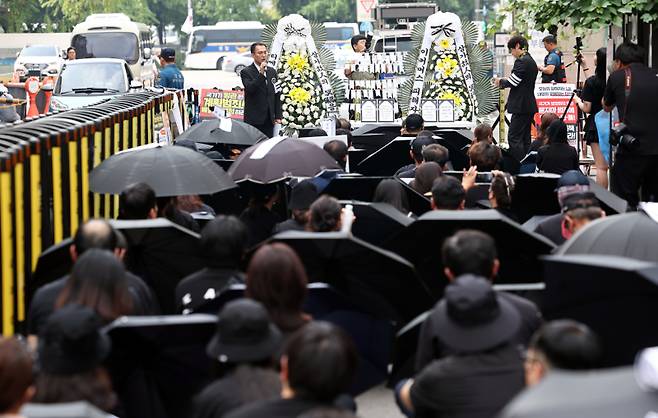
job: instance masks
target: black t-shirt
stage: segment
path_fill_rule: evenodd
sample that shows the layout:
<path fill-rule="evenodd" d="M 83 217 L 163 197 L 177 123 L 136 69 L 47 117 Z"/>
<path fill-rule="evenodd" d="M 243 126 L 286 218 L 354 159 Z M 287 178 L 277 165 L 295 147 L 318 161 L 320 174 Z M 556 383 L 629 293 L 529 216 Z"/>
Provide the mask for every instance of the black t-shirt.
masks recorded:
<path fill-rule="evenodd" d="M 205 268 L 184 278 L 176 287 L 175 293 L 177 312 L 190 313 L 194 312 L 202 305 L 210 300 L 215 299 L 224 290 L 231 285 L 236 284 L 244 283 L 244 277 L 241 271 L 233 269 L 211 268 Z"/>
<path fill-rule="evenodd" d="M 38 335 L 40 331 L 54 310 L 57 299 L 60 293 L 64 288 L 70 275 L 66 276 L 47 284 L 38 289 L 34 295 L 29 308 L 27 322 L 27 331 L 29 335 Z M 140 277 L 126 271 L 126 278 L 128 282 L 128 289 L 133 301 L 133 315 L 156 315 L 160 313 L 160 309 L 154 296 L 151 290 Z"/>
<path fill-rule="evenodd" d="M 605 81 L 601 81 L 597 76 L 590 76 L 585 82 L 582 93 L 582 100 L 586 101 L 591 103 L 591 109 L 590 116 L 596 115 L 602 109 L 602 105 L 601 101 L 603 97 L 605 89 Z"/>
<path fill-rule="evenodd" d="M 614 72 L 610 75 L 605 89 L 604 98 L 605 104 L 609 106 L 616 105 L 620 114 L 620 118 L 628 127 L 631 134 L 639 140 L 639 147 L 631 153 L 639 155 L 658 155 L 658 124 L 656 120 L 655 100 L 658 96 L 658 79 L 655 69 L 649 68 L 642 64 L 634 63 L 629 66 L 631 75 L 631 86 L 628 105 L 626 105 L 625 90 L 625 71 L 621 69 Z M 618 150 L 623 153 L 630 153 L 621 146 Z"/>
<path fill-rule="evenodd" d="M 324 406 L 331 406 L 313 401 L 295 398 L 290 399 L 279 399 L 266 401 L 262 401 L 239 408 L 226 415 L 227 418 L 296 418 L 300 415 L 310 410 Z"/>
<path fill-rule="evenodd" d="M 258 401 L 276 399 L 280 397 L 281 387 L 278 374 L 272 370 L 242 365 L 229 375 L 210 384 L 194 400 L 193 418 L 221 418 L 233 410 L 245 405 L 251 404 Z"/>
<path fill-rule="evenodd" d="M 437 417 L 446 418 L 493 418 L 524 386 L 524 371 L 521 353 L 515 345 L 506 345 L 487 352 L 458 356 L 452 356 L 439 360 L 435 360 L 422 370 L 416 377 L 410 391 L 411 399 L 417 418 Z"/>
<path fill-rule="evenodd" d="M 567 171 L 572 170 L 577 170 L 579 167 L 578 153 L 574 148 L 567 143 L 554 143 L 552 144 L 545 145 L 539 148 L 537 158 L 537 168 L 542 171 L 548 173 L 562 174 Z"/>

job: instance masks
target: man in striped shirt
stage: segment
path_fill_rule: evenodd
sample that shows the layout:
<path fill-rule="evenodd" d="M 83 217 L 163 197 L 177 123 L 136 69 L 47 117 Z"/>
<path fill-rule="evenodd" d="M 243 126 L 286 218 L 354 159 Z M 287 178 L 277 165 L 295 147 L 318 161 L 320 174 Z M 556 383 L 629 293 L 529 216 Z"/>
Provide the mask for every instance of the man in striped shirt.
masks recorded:
<path fill-rule="evenodd" d="M 511 75 L 507 78 L 494 79 L 495 85 L 502 89 L 510 88 L 507 106 L 507 111 L 512 114 L 508 137 L 509 148 L 511 155 L 520 161 L 527 154 L 531 141 L 531 126 L 534 115 L 538 110 L 534 93 L 535 83 L 538 72 L 538 68 L 533 58 L 527 53 L 528 43 L 523 36 L 513 36 L 507 43 L 509 51 L 516 59 Z"/>

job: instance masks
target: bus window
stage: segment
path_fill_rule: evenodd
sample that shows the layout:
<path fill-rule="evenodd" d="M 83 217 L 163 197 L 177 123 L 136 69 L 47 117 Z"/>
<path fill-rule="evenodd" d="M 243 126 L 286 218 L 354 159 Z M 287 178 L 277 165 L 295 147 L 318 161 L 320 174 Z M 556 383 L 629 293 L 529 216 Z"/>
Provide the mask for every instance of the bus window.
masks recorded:
<path fill-rule="evenodd" d="M 259 41 L 261 37 L 262 29 L 256 28 L 252 29 L 202 29 L 195 31 L 192 35 L 191 48 L 191 52 L 238 52 L 238 44 L 250 44 Z"/>

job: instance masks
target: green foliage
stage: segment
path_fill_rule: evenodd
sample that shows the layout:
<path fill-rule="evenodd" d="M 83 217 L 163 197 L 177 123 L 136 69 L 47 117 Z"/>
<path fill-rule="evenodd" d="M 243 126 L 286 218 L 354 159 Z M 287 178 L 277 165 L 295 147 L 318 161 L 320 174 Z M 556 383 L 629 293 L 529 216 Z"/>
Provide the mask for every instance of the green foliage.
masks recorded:
<path fill-rule="evenodd" d="M 66 31 L 71 30 L 74 25 L 82 21 L 89 15 L 95 13 L 113 13 L 120 12 L 130 16 L 133 20 L 146 23 L 153 23 L 154 19 L 154 15 L 147 6 L 145 0 L 88 0 L 84 1 L 76 0 L 43 0 L 41 4 L 59 14 L 63 17 L 62 23 L 64 27 L 59 31 Z"/>
<path fill-rule="evenodd" d="M 435 2 L 439 7 L 441 11 L 446 12 L 451 12 L 456 14 L 463 20 L 468 20 L 473 19 L 474 10 L 475 4 L 474 0 L 435 0 Z"/>
<path fill-rule="evenodd" d="M 648 23 L 658 20 L 658 2 L 651 0 L 575 0 L 567 2 L 562 0 L 511 0 L 507 9 L 516 11 L 515 18 L 519 21 L 540 30 L 547 29 L 552 26 L 565 26 L 570 25 L 576 32 L 580 33 L 590 30 L 595 30 L 610 25 L 621 26 L 624 16 L 633 13 L 638 14 L 641 20 Z"/>
<path fill-rule="evenodd" d="M 281 16 L 285 16 L 290 14 L 299 13 L 300 9 L 309 3 L 309 0 L 275 0 L 275 5 L 279 12 Z"/>
<path fill-rule="evenodd" d="M 202 0 L 195 2 L 195 25 L 208 24 L 214 24 L 219 21 L 241 21 L 252 20 L 263 21 L 266 17 L 259 5 L 257 0 Z"/>
<path fill-rule="evenodd" d="M 355 6 L 350 0 L 335 0 L 331 2 L 328 2 L 324 0 L 312 0 L 300 9 L 298 13 L 309 19 L 320 22 L 327 22 L 331 21 L 340 22 L 355 22 L 356 16 Z"/>

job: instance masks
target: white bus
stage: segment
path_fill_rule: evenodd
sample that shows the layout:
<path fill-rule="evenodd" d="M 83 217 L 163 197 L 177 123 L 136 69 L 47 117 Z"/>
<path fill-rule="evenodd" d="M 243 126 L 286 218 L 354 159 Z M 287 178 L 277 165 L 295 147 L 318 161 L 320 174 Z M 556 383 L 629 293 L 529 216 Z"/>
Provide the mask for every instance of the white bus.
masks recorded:
<path fill-rule="evenodd" d="M 77 59 L 90 58 L 114 58 L 126 60 L 134 76 L 146 86 L 153 86 L 157 71 L 152 53 L 153 43 L 150 28 L 145 24 L 132 21 L 127 15 L 120 13 L 111 13 L 107 14 L 93 14 L 87 17 L 85 21 L 75 26 L 72 33 L 71 45 L 76 49 Z"/>
<path fill-rule="evenodd" d="M 221 70 L 225 58 L 230 55 L 248 52 L 251 44 L 260 41 L 264 25 L 256 21 L 235 21 L 231 22 L 219 22 L 213 26 L 197 26 L 193 28 L 189 38 L 185 62 L 185 67 L 189 69 L 216 69 Z"/>

